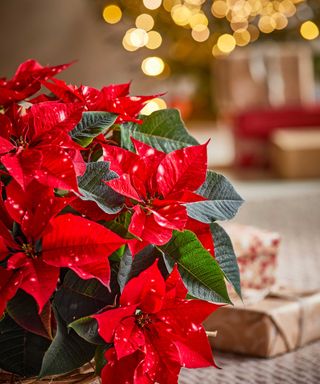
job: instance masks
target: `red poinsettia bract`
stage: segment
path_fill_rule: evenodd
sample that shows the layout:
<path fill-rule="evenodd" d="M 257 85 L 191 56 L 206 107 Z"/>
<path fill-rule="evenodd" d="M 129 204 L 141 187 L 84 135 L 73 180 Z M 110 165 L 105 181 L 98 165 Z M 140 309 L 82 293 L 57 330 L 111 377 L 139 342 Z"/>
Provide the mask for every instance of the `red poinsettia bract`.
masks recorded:
<path fill-rule="evenodd" d="M 6 106 L 14 102 L 22 101 L 23 100 L 37 92 L 41 87 L 41 81 L 51 78 L 70 66 L 67 64 L 49 67 L 51 66 L 43 67 L 37 61 L 30 59 L 20 65 L 12 79 L 8 80 L 4 78 L 0 79 L 0 106 Z"/>
<path fill-rule="evenodd" d="M 12 298 L 16 292 L 20 288 L 35 298 L 40 312 L 55 290 L 59 275 L 60 267 L 66 267 L 71 269 L 83 279 L 96 278 L 100 280 L 102 284 L 109 286 L 110 278 L 110 269 L 108 256 L 126 242 L 116 234 L 101 225 L 84 218 L 70 214 L 56 216 L 67 203 L 67 199 L 54 197 L 52 189 L 44 187 L 34 181 L 24 193 L 18 184 L 12 181 L 6 189 L 7 199 L 4 203 L 8 213 L 15 222 L 13 229 L 8 227 L 0 220 L 0 263 L 5 262 L 5 266 L 0 267 L 0 317 L 8 300 Z M 39 200 L 35 200 L 35 196 L 39 196 Z"/>
<path fill-rule="evenodd" d="M 118 173 L 121 177 L 105 182 L 115 191 L 127 197 L 127 206 L 132 208 L 133 214 L 129 228 L 130 232 L 144 241 L 158 245 L 168 242 L 172 235 L 172 230 L 182 230 L 186 228 L 188 219 L 185 203 L 204 200 L 203 196 L 193 193 L 205 182 L 207 166 L 207 144 L 187 147 L 166 154 L 132 138 L 137 153 L 135 153 L 113 146 L 104 146 L 105 152 L 104 159 L 110 162 L 111 169 Z"/>
<path fill-rule="evenodd" d="M 85 170 L 85 164 L 80 153 L 81 147 L 72 140 L 69 133 L 81 119 L 83 108 L 82 104 L 66 104 L 55 102 L 43 102 L 25 110 L 20 108 L 12 109 L 10 115 L 0 115 L 0 123 L 3 128 L 0 133 L 0 160 L 10 174 L 24 189 L 34 178 L 43 184 L 56 188 L 78 191 L 76 176 L 83 174 Z"/>
<path fill-rule="evenodd" d="M 114 84 L 104 87 L 100 90 L 92 87 L 84 86 L 79 87 L 72 85 L 67 85 L 64 81 L 57 79 L 51 79 L 51 82 L 47 81 L 43 83 L 58 99 L 66 103 L 73 102 L 80 102 L 84 104 L 86 110 L 93 111 L 105 111 L 119 115 L 118 116 L 117 123 L 132 121 L 140 123 L 142 121 L 136 118 L 146 102 L 160 95 L 142 96 L 129 96 L 130 83 L 118 84 Z"/>
<path fill-rule="evenodd" d="M 107 363 L 102 372 L 103 383 L 116 382 L 120 384 L 150 384 L 154 383 L 169 384 L 176 384 L 181 367 L 192 368 L 214 366 L 214 363 L 210 346 L 204 329 L 201 324 L 209 314 L 217 309 L 218 305 L 201 300 L 185 300 L 186 291 L 176 266 L 166 280 L 162 277 L 156 262 L 127 283 L 121 295 L 119 307 L 93 316 L 98 321 L 98 331 L 101 337 L 108 343 L 114 343 L 113 347 L 106 352 Z"/>

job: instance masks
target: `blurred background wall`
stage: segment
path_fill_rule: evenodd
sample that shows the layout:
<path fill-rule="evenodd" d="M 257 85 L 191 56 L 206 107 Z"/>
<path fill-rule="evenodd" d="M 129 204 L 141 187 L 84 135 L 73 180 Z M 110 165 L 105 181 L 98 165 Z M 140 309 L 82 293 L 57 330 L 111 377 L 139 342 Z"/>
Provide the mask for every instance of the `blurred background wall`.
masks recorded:
<path fill-rule="evenodd" d="M 134 79 L 133 88 L 137 92 L 147 92 L 149 88 L 154 88 L 154 82 L 146 78 L 140 70 L 139 57 L 131 56 L 129 61 L 121 47 L 121 28 L 111 28 L 102 20 L 100 8 L 95 0 L 2 0 L 0 4 L 0 13 L 1 17 L 0 30 L 2 36 L 0 70 L 2 76 L 11 76 L 19 63 L 29 58 L 35 58 L 43 64 L 55 64 L 77 60 L 77 63 L 65 72 L 64 77 L 67 81 L 77 83 L 90 84 L 97 87 L 109 83 L 125 82 Z"/>

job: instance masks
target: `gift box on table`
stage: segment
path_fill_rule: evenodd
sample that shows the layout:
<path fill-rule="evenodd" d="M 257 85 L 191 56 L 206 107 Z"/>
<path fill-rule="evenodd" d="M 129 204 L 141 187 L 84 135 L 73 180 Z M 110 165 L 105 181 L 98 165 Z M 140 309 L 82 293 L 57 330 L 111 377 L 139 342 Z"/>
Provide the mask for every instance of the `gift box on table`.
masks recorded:
<path fill-rule="evenodd" d="M 274 170 L 281 177 L 289 179 L 302 178 L 315 178 L 320 177 L 320 118 L 318 130 L 310 130 L 306 129 L 302 130 L 278 130 L 274 132 L 271 138 L 270 155 L 271 163 Z"/>
<path fill-rule="evenodd" d="M 232 242 L 237 259 L 239 267 L 241 279 L 241 286 L 243 290 L 269 290 L 276 282 L 277 256 L 280 243 L 280 234 L 250 226 L 244 225 L 227 223 L 223 225 Z"/>
<path fill-rule="evenodd" d="M 268 296 L 264 299 L 258 302 L 246 305 L 242 303 L 239 303 L 233 307 L 229 306 L 223 307 L 209 317 L 204 324 L 207 331 L 217 331 L 216 337 L 209 337 L 210 341 L 214 349 L 253 356 L 264 357 L 271 357 L 292 351 L 310 342 L 320 338 L 320 292 L 316 292 L 302 293 L 290 291 L 284 292 L 279 290 L 279 292 Z"/>

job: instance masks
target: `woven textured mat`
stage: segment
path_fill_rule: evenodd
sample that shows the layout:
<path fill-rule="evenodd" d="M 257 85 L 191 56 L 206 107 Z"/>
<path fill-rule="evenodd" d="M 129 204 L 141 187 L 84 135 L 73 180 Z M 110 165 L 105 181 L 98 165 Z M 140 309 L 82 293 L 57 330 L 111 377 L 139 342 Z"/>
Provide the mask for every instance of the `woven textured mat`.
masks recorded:
<path fill-rule="evenodd" d="M 240 211 L 236 222 L 253 225 L 279 232 L 282 236 L 282 243 L 279 258 L 279 282 L 300 289 L 320 289 L 320 184 L 318 189 L 301 191 L 282 194 L 278 198 L 274 192 L 271 197 L 267 197 L 267 192 L 261 188 L 261 196 L 258 189 L 255 199 L 246 198 L 245 192 L 243 195 L 247 202 Z M 320 384 L 320 341 L 288 354 L 271 359 L 260 359 L 230 354 L 214 353 L 217 364 L 223 369 L 219 370 L 213 368 L 181 371 L 179 384 L 269 384 Z"/>
<path fill-rule="evenodd" d="M 232 384 L 236 383 L 247 384 L 320 384 L 320 370 L 319 366 L 320 358 L 320 343 L 316 342 L 294 352 L 272 359 L 260 359 L 215 353 L 215 357 L 217 364 L 223 369 L 219 370 L 212 368 L 192 370 L 183 370 L 180 376 L 179 384 Z"/>

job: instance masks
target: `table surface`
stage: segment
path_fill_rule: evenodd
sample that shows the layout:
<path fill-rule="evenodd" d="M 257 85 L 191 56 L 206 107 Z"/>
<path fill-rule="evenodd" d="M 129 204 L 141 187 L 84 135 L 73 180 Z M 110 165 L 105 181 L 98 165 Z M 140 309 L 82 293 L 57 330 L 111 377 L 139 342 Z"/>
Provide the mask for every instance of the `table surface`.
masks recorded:
<path fill-rule="evenodd" d="M 234 222 L 253 225 L 266 229 L 279 232 L 282 237 L 282 242 L 279 255 L 278 279 L 280 284 L 285 284 L 298 289 L 320 289 L 320 181 L 306 182 L 282 182 L 270 181 L 266 182 L 234 183 L 246 201 Z M 296 351 L 271 359 L 265 359 L 239 356 L 232 354 L 214 352 L 217 364 L 222 368 L 221 370 L 210 368 L 205 369 L 185 370 L 181 372 L 179 384 L 276 384 L 280 383 L 297 384 L 320 384 L 320 341 L 308 345 Z"/>

